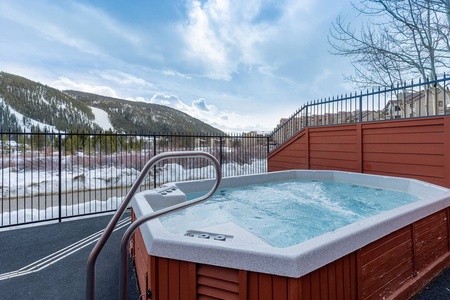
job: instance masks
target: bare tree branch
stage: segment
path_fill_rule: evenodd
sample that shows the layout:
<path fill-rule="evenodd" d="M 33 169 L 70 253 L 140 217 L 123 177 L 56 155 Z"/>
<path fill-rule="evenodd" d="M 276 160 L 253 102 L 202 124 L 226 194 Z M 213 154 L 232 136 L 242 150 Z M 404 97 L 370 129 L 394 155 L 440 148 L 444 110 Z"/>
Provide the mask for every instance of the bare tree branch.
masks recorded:
<path fill-rule="evenodd" d="M 450 0 L 361 0 L 356 3 L 351 3 L 360 16 L 354 23 L 363 21 L 363 25 L 355 26 L 340 14 L 332 24 L 328 38 L 332 54 L 350 57 L 355 70 L 354 74 L 345 76 L 345 79 L 360 87 L 389 86 L 418 76 L 424 80 L 435 79 L 437 75 L 443 73 L 450 65 Z"/>

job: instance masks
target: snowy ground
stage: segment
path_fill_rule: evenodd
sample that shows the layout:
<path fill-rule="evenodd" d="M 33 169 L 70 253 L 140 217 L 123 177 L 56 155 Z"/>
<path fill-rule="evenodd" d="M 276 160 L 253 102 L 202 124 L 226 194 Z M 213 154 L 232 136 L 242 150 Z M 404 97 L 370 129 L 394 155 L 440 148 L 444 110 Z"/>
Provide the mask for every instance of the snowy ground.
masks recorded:
<path fill-rule="evenodd" d="M 109 167 L 96 169 L 74 168 L 72 172 L 65 171 L 60 174 L 55 171 L 37 171 L 31 172 L 23 170 L 22 171 L 6 168 L 0 170 L 1 185 L 0 190 L 3 199 L 11 197 L 26 197 L 30 195 L 39 195 L 44 194 L 48 191 L 58 191 L 60 187 L 63 193 L 76 193 L 80 191 L 93 190 L 105 188 L 125 188 L 131 186 L 141 172 L 132 168 L 123 168 Z M 159 169 L 156 175 L 157 184 L 168 182 L 213 178 L 216 174 L 212 165 L 201 168 L 193 168 L 189 169 L 175 163 L 170 163 Z M 54 206 L 43 209 L 21 209 L 0 214 L 0 226 L 57 218 L 60 210 L 58 206 Z M 106 200 L 91 199 L 83 203 L 60 207 L 62 217 L 116 209 L 124 197 L 112 197 Z M 223 177 L 235 176 L 267 172 L 267 161 L 263 159 L 255 159 L 249 164 L 230 163 L 222 165 L 222 171 Z M 150 172 L 146 183 L 152 183 L 154 174 Z M 1 211 L 5 206 L 0 202 Z"/>

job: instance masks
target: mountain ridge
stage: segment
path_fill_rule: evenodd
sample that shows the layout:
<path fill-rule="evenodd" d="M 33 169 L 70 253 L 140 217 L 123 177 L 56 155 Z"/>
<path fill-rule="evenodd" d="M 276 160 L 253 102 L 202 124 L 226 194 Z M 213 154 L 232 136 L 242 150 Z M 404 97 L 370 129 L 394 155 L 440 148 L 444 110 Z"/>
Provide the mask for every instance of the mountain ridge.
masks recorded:
<path fill-rule="evenodd" d="M 104 111 L 108 116 L 108 120 L 112 127 L 109 131 L 120 133 L 175 134 L 224 134 L 224 132 L 214 127 L 173 108 L 152 103 L 132 101 L 73 90 L 62 91 L 17 75 L 0 72 L 0 130 L 5 131 L 80 131 L 97 132 L 105 130 L 97 121 L 92 108 Z"/>
<path fill-rule="evenodd" d="M 110 118 L 110 121 L 116 130 L 124 132 L 137 131 L 145 131 L 145 126 L 160 124 L 158 133 L 207 133 L 224 134 L 221 130 L 192 117 L 185 113 L 163 105 L 145 102 L 132 101 L 85 92 L 70 90 L 63 91 L 76 99 L 90 106 L 98 108 L 107 112 Z M 131 123 L 134 128 L 130 127 Z"/>

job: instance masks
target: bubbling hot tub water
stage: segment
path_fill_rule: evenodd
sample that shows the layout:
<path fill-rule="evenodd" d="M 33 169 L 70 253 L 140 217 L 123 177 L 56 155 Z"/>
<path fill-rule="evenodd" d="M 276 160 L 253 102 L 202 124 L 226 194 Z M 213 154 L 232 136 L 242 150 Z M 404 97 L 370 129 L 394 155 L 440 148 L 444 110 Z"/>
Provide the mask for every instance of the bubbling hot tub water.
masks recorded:
<path fill-rule="evenodd" d="M 283 182 L 274 182 L 251 185 L 234 188 L 220 189 L 208 202 L 160 217 L 160 221 L 165 229 L 174 234 L 181 234 L 191 230 L 231 222 L 251 232 L 275 247 L 289 247 L 325 233 L 333 231 L 355 222 L 421 199 L 420 197 L 408 193 L 353 184 L 344 182 L 308 180 L 291 180 Z M 200 196 L 202 192 L 187 194 L 187 199 L 193 199 Z"/>

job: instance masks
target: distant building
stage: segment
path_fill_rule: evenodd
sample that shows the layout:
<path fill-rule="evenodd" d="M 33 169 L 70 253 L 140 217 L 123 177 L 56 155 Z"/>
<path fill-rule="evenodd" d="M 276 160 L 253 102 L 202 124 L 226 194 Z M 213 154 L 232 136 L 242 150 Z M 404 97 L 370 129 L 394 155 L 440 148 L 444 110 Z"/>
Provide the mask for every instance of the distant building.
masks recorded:
<path fill-rule="evenodd" d="M 396 100 L 392 100 L 388 101 L 384 110 L 384 117 L 387 119 L 410 118 L 424 116 L 441 115 L 450 112 L 450 97 L 448 89 L 445 93 L 440 89 L 434 88 L 411 93 L 399 93 Z"/>

